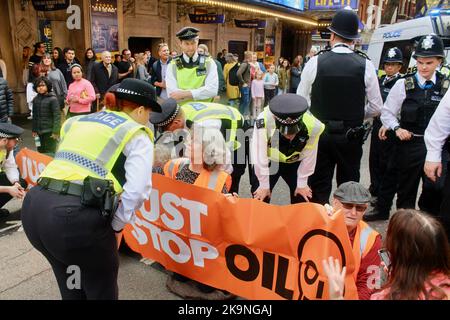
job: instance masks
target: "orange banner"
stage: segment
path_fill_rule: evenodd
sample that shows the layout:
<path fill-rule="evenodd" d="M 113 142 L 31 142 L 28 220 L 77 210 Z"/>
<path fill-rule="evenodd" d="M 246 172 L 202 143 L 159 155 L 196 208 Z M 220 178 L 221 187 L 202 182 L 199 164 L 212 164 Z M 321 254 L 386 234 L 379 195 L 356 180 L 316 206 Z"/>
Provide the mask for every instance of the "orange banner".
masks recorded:
<path fill-rule="evenodd" d="M 217 288 L 223 289 L 248 299 L 328 299 L 328 280 L 323 271 L 322 260 L 330 256 L 338 258 L 343 266 L 347 266 L 345 299 L 357 299 L 356 287 L 352 276 L 355 266 L 349 239 L 343 216 L 339 213 L 330 218 L 322 205 L 309 203 L 283 206 L 270 205 L 253 199 L 228 199 L 222 194 L 153 174 L 153 188 L 149 199 L 136 214 L 136 220 L 124 228 L 124 237 L 128 245 L 135 251 L 147 258 L 158 261 L 168 269 Z M 27 149 L 22 149 L 16 158 L 23 177 L 31 184 L 35 185 L 39 174 L 52 158 Z"/>

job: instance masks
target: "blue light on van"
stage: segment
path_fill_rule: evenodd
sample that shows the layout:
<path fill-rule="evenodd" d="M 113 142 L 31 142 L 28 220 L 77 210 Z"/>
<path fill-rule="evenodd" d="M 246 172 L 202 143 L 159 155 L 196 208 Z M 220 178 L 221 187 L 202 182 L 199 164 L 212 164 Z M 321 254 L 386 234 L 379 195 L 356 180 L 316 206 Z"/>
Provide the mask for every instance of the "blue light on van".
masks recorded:
<path fill-rule="evenodd" d="M 427 14 L 429 16 L 447 15 L 450 15 L 450 9 L 431 9 L 433 10 L 429 10 Z"/>
<path fill-rule="evenodd" d="M 400 37 L 401 35 L 402 30 L 397 30 L 395 31 L 383 33 L 383 39 L 387 39 L 396 38 Z"/>

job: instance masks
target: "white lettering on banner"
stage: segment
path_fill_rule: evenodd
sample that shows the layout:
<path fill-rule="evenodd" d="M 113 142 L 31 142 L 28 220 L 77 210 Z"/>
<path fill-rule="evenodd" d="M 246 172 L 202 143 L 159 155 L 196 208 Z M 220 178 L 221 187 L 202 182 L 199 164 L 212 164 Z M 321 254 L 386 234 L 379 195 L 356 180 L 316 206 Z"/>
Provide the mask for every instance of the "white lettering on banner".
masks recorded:
<path fill-rule="evenodd" d="M 181 199 L 175 195 L 170 193 L 164 193 L 161 198 L 162 205 L 164 209 L 165 209 L 167 213 L 162 214 L 161 217 L 162 222 L 169 228 L 173 230 L 180 230 L 184 224 L 184 220 L 183 216 L 173 205 L 177 207 L 181 206 Z M 168 213 L 171 217 L 172 215 L 172 219 L 167 215 Z"/>
<path fill-rule="evenodd" d="M 25 156 L 22 156 L 22 172 L 21 172 L 23 179 L 26 179 L 28 176 L 35 185 L 40 175 L 44 170 L 46 166 L 45 164 L 41 163 L 39 163 L 35 160 L 33 160 Z"/>
<path fill-rule="evenodd" d="M 190 228 L 191 234 L 197 235 L 201 235 L 201 219 L 200 215 L 202 214 L 206 216 L 207 216 L 208 212 L 208 209 L 206 205 L 197 201 L 194 201 L 182 198 L 182 206 L 187 209 L 189 210 L 190 216 Z"/>

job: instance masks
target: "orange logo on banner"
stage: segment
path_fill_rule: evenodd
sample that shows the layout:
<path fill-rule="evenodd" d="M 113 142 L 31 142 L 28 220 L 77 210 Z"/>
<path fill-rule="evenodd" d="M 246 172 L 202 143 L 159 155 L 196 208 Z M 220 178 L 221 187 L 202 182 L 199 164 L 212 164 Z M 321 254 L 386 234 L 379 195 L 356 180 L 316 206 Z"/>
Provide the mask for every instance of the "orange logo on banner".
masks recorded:
<path fill-rule="evenodd" d="M 271 205 L 252 199 L 227 199 L 223 194 L 173 180 L 154 173 L 152 183 L 153 187 L 150 197 L 136 213 L 135 222 L 125 227 L 123 235 L 128 245 L 135 251 L 147 258 L 158 261 L 168 269 L 214 287 L 223 289 L 248 299 L 328 299 L 328 281 L 322 267 L 322 260 L 330 256 L 338 258 L 343 266 L 347 266 L 345 299 L 358 299 L 356 287 L 352 276 L 355 266 L 347 230 L 341 213 L 329 218 L 322 205 L 309 203 L 281 206 Z M 29 184 L 35 185 L 40 174 L 52 158 L 27 149 L 22 149 L 15 158 L 23 176 Z"/>

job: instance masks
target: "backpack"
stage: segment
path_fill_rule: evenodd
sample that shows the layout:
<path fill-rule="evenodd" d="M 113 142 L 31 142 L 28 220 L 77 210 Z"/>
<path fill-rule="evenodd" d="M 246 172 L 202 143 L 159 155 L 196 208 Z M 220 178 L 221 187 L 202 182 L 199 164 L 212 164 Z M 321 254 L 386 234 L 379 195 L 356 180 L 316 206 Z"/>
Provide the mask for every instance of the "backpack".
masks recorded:
<path fill-rule="evenodd" d="M 237 63 L 229 70 L 228 81 L 231 86 L 238 86 L 239 84 L 239 79 L 237 75 L 237 71 L 239 70 L 240 65 L 241 64 Z"/>

